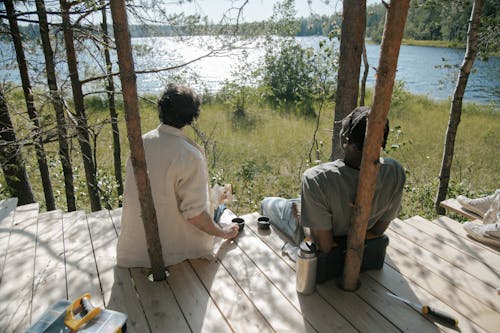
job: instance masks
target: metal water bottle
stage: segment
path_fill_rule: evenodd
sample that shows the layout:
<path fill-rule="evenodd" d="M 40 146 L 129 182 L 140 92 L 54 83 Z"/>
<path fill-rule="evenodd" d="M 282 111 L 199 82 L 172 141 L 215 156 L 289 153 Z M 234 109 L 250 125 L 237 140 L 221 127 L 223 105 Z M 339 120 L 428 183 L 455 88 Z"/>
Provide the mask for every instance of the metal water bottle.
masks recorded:
<path fill-rule="evenodd" d="M 296 265 L 297 263 L 296 272 L 296 290 L 300 293 L 306 295 L 313 293 L 315 288 L 316 280 L 317 262 L 316 247 L 314 243 L 307 239 L 305 239 L 300 245 L 297 258 Z"/>

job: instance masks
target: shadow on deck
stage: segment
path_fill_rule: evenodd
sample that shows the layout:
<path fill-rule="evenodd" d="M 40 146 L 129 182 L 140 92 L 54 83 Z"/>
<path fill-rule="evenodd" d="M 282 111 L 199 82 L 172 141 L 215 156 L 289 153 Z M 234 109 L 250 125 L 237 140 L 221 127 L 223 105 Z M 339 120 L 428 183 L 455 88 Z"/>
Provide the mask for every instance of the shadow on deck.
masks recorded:
<path fill-rule="evenodd" d="M 247 223 L 244 230 L 234 242 L 223 241 L 216 244 L 214 260 L 189 260 L 168 268 L 169 275 L 166 281 L 152 283 L 146 278 L 147 270 L 118 268 L 115 264 L 115 247 L 120 225 L 121 210 L 103 211 L 87 214 L 81 211 L 69 213 L 55 211 L 39 214 L 38 204 L 16 207 L 16 199 L 0 201 L 0 332 L 24 332 L 52 304 L 61 299 L 73 299 L 86 292 L 91 293 L 94 305 L 127 313 L 128 332 L 327 332 L 432 332 L 451 331 L 474 332 L 497 332 L 500 325 L 500 298 L 496 290 L 500 285 L 500 252 L 468 238 L 458 222 L 445 217 L 430 222 L 418 216 L 405 220 L 395 220 L 387 232 L 390 240 L 383 270 L 361 273 L 361 287 L 355 292 L 345 292 L 337 287 L 336 280 L 317 285 L 316 292 L 309 296 L 299 295 L 295 289 L 295 264 L 280 252 L 284 242 L 276 231 L 262 231 L 257 228 L 256 213 L 242 216 Z M 416 303 L 427 304 L 459 319 L 459 328 L 452 328 L 418 312 L 411 307 L 389 296 L 387 291 Z"/>

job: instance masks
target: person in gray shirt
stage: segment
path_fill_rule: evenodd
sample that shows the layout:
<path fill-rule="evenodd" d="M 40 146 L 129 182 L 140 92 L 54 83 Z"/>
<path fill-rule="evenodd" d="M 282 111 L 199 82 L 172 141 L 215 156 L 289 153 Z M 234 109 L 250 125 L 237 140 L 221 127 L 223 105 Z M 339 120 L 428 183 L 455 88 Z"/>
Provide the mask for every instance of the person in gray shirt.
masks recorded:
<path fill-rule="evenodd" d="M 312 231 L 312 235 L 321 252 L 329 252 L 335 246 L 334 237 L 347 235 L 352 212 L 355 200 L 365 134 L 368 115 L 370 111 L 370 107 L 358 107 L 342 120 L 342 129 L 340 135 L 340 141 L 345 153 L 344 158 L 318 165 L 307 170 L 303 173 L 301 195 L 300 199 L 287 199 L 272 197 L 265 198 L 261 205 L 262 213 L 270 217 L 274 226 L 278 228 L 297 245 L 303 238 L 303 227 L 308 227 Z M 380 164 L 370 217 L 367 228 L 369 237 L 382 235 L 389 225 L 390 221 L 397 217 L 401 207 L 401 202 L 404 185 L 406 179 L 404 169 L 398 162 L 390 158 L 380 158 Z M 386 122 L 382 147 L 385 147 L 390 125 Z"/>

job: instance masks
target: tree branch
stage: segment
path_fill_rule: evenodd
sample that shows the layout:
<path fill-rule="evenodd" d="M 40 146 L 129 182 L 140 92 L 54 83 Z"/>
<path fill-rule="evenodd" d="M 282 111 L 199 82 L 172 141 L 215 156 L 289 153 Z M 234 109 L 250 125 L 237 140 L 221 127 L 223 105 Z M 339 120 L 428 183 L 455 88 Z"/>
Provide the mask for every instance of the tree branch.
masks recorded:
<path fill-rule="evenodd" d="M 181 68 L 186 66 L 197 61 L 210 56 L 216 52 L 216 51 L 212 50 L 212 51 L 191 60 L 182 64 L 177 65 L 163 68 L 159 68 L 147 70 L 140 70 L 134 72 L 137 74 L 145 74 L 156 73 L 173 70 Z M 108 75 L 102 75 L 102 76 L 90 78 L 83 80 L 81 80 L 81 83 L 84 84 L 91 82 L 108 78 Z M 111 74 L 111 76 L 116 76 L 120 75 L 119 71 Z"/>

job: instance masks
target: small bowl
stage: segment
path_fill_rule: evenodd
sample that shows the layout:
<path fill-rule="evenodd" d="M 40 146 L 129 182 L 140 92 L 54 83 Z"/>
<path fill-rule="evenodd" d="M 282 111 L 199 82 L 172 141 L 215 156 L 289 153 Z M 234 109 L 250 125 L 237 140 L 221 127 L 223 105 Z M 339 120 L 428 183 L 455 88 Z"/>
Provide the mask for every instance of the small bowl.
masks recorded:
<path fill-rule="evenodd" d="M 245 224 L 245 222 L 243 218 L 236 217 L 238 218 L 232 218 L 232 223 L 236 223 L 237 224 L 239 229 L 238 229 L 240 233 L 244 228 Z"/>
<path fill-rule="evenodd" d="M 269 218 L 265 216 L 260 216 L 257 221 L 258 225 L 258 229 L 264 230 L 269 229 L 271 223 Z"/>

